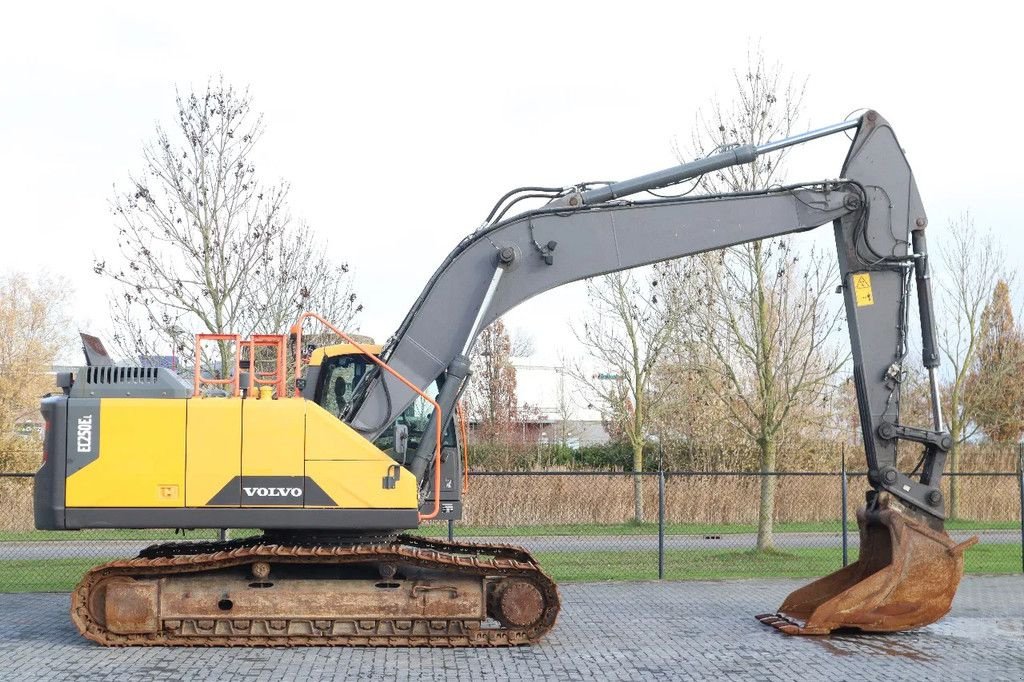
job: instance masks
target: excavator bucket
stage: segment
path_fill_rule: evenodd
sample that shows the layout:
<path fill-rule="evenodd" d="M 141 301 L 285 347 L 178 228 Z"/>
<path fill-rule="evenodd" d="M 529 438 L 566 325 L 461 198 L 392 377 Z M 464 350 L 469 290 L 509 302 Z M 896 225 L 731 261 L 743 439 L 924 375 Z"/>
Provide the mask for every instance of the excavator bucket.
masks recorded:
<path fill-rule="evenodd" d="M 860 536 L 860 555 L 856 562 L 794 591 L 785 600 L 777 613 L 755 616 L 759 621 L 792 635 L 824 635 L 838 629 L 856 629 L 872 632 L 896 632 L 922 627 L 938 620 L 948 612 L 963 572 L 963 552 L 977 541 L 977 536 L 957 545 L 939 524 L 935 527 L 908 511 L 891 495 L 881 492 L 874 508 L 862 507 L 857 514 Z"/>

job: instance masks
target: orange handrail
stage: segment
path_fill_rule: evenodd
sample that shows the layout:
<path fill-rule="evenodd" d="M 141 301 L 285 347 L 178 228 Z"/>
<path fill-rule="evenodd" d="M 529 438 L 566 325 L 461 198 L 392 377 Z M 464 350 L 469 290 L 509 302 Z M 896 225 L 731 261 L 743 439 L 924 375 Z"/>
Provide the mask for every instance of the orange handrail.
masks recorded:
<path fill-rule="evenodd" d="M 235 398 L 239 395 L 241 339 L 239 334 L 220 334 L 210 333 L 208 334 L 196 334 L 195 339 L 194 380 L 193 397 L 200 397 L 200 384 L 231 385 L 232 389 L 231 395 Z M 201 371 L 201 345 L 202 341 L 229 341 L 235 344 L 234 355 L 234 370 L 231 377 L 218 379 L 203 377 Z"/>
<path fill-rule="evenodd" d="M 456 412 L 459 423 L 459 432 L 462 445 L 463 475 L 462 491 L 464 495 L 468 492 L 469 478 L 468 473 L 469 469 L 468 458 L 468 438 L 467 425 L 464 412 L 461 401 L 456 404 Z"/>
<path fill-rule="evenodd" d="M 319 314 L 307 311 L 301 314 L 290 331 L 295 335 L 295 375 L 297 380 L 301 373 L 301 350 L 302 324 L 306 318 L 312 318 L 317 320 L 359 351 L 371 359 L 377 365 L 391 374 L 433 406 L 437 417 L 434 476 L 434 501 L 432 511 L 428 514 L 418 513 L 418 521 L 425 521 L 435 518 L 440 513 L 441 479 L 442 432 L 441 425 L 443 421 L 440 405 L 419 388 L 359 343 L 333 325 Z M 296 384 L 295 397 L 301 397 L 301 392 Z"/>
<path fill-rule="evenodd" d="M 262 385 L 274 385 L 277 391 L 277 397 L 284 398 L 287 394 L 287 390 L 285 373 L 286 355 L 286 344 L 284 335 L 276 334 L 255 334 L 246 342 L 249 348 L 250 362 L 249 383 L 248 388 L 250 392 L 254 390 L 257 384 Z M 256 351 L 257 347 L 271 347 L 275 349 L 275 368 L 273 372 L 258 372 L 256 368 Z"/>

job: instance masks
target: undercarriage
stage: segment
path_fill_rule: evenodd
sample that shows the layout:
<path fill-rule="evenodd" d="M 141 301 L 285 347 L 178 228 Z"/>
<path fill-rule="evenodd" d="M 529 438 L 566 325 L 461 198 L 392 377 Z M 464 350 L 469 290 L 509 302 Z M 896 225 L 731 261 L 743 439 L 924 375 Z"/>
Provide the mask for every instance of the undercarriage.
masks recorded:
<path fill-rule="evenodd" d="M 116 646 L 505 646 L 535 643 L 554 626 L 560 605 L 557 587 L 526 551 L 517 547 L 444 542 L 404 534 L 328 544 L 275 544 L 279 538 L 265 536 L 226 543 L 173 543 L 148 547 L 137 558 L 110 562 L 88 571 L 72 595 L 72 619 L 83 635 L 101 644 Z"/>

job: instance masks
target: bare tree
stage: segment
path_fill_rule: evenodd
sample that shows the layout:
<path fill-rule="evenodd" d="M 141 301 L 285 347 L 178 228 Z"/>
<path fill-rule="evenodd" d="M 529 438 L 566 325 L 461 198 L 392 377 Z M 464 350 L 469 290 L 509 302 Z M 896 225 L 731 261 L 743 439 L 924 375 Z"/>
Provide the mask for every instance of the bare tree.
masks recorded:
<path fill-rule="evenodd" d="M 981 335 L 973 367 L 967 381 L 966 392 L 971 394 L 978 410 L 974 420 L 983 433 L 994 442 L 1007 444 L 1018 443 L 1024 433 L 1024 382 L 1020 379 L 1024 373 L 1024 331 L 1014 321 L 1009 282 L 1000 278 L 981 316 Z"/>
<path fill-rule="evenodd" d="M 659 284 L 656 275 L 642 285 L 634 274 L 620 272 L 589 280 L 587 290 L 591 313 L 580 329 L 574 329 L 575 335 L 599 369 L 598 375 L 585 371 L 579 363 L 571 371 L 572 376 L 599 396 L 608 419 L 616 430 L 620 430 L 632 448 L 634 476 L 634 520 L 639 523 L 644 519 L 642 479 L 644 447 L 650 435 L 651 419 L 659 404 L 671 387 L 662 386 L 662 391 L 653 391 L 654 371 L 674 332 L 676 320 L 658 301 Z"/>
<path fill-rule="evenodd" d="M 691 365 L 703 390 L 716 398 L 716 405 L 725 410 L 730 425 L 758 451 L 758 466 L 763 473 L 777 470 L 780 445 L 802 428 L 815 423 L 828 412 L 818 408 L 834 390 L 834 380 L 847 360 L 833 341 L 834 332 L 841 327 L 842 313 L 829 301 L 837 280 L 836 266 L 815 253 L 805 258 L 809 264 L 803 268 L 785 241 L 764 242 L 756 248 L 739 248 L 692 260 L 688 265 L 708 295 L 706 301 L 687 310 L 683 322 L 694 331 L 703 362 Z M 766 475 L 761 478 L 758 523 L 758 549 L 772 549 L 776 478 Z"/>
<path fill-rule="evenodd" d="M 266 183 L 258 176 L 252 153 L 264 130 L 263 116 L 253 111 L 248 91 L 239 91 L 221 80 L 209 83 L 204 91 L 176 95 L 176 121 L 170 130 L 158 125 L 155 140 L 143 148 L 143 173 L 130 176 L 130 190 L 117 194 L 111 203 L 118 227 L 119 262 L 96 261 L 95 271 L 116 281 L 118 293 L 113 308 L 116 347 L 127 355 L 151 355 L 169 347 L 188 357 L 191 331 L 250 334 L 283 332 L 294 313 L 311 304 L 327 308 L 341 324 L 348 325 L 360 307 L 351 289 L 346 266 L 333 264 L 325 255 L 325 245 L 304 225 L 293 225 L 288 208 L 288 186 L 285 182 Z M 222 375 L 229 373 L 230 351 L 222 343 L 217 364 Z"/>
<path fill-rule="evenodd" d="M 986 305 L 999 280 L 1006 276 L 1000 249 L 990 232 L 979 233 L 969 213 L 965 212 L 950 223 L 950 229 L 941 252 L 945 268 L 939 280 L 940 302 L 943 313 L 939 319 L 938 338 L 939 349 L 949 368 L 943 392 L 944 410 L 953 444 L 948 456 L 948 471 L 954 474 L 959 471 L 962 445 L 979 430 L 978 413 L 988 391 L 999 387 L 976 385 L 969 391 L 969 379 L 976 362 L 984 331 L 983 318 Z M 959 512 L 959 480 L 955 475 L 950 477 L 949 515 L 955 518 Z"/>
<path fill-rule="evenodd" d="M 522 329 L 517 329 L 513 332 L 509 332 L 510 346 L 510 356 L 516 358 L 529 358 L 535 353 L 534 339 Z"/>
<path fill-rule="evenodd" d="M 35 422 L 38 417 L 40 397 L 56 387 L 49 370 L 59 353 L 70 345 L 69 324 L 64 314 L 69 287 L 64 279 L 42 276 L 33 281 L 23 274 L 13 273 L 0 277 L 0 469 L 23 468 L 38 464 L 39 435 L 25 428 L 25 422 Z"/>
<path fill-rule="evenodd" d="M 573 377 L 567 370 L 564 362 L 556 369 L 557 381 L 555 399 L 555 416 L 559 419 L 558 432 L 558 442 L 562 447 L 566 447 L 580 435 L 579 425 L 575 418 L 577 406 L 573 398 L 572 386 L 567 385 L 567 381 L 573 381 Z"/>
<path fill-rule="evenodd" d="M 471 360 L 473 377 L 466 392 L 466 401 L 471 419 L 476 423 L 482 439 L 489 442 L 508 441 L 519 415 L 516 368 L 512 363 L 512 357 L 523 357 L 532 353 L 531 341 L 520 333 L 512 337 L 500 317 L 481 332 L 474 345 Z"/>
<path fill-rule="evenodd" d="M 680 272 L 696 284 L 690 288 L 706 297 L 685 309 L 684 328 L 691 328 L 701 362 L 693 367 L 703 389 L 717 397 L 717 406 L 724 407 L 732 423 L 758 451 L 761 472 L 776 470 L 780 443 L 833 388 L 833 381 L 846 359 L 830 340 L 842 321 L 841 310 L 828 299 L 838 279 L 834 260 L 816 252 L 801 255 L 793 250 L 787 238 L 755 242 L 688 259 Z M 799 120 L 805 87 L 784 76 L 780 66 L 768 66 L 761 53 L 749 54 L 745 70 L 736 73 L 734 95 L 726 101 L 716 100 L 699 115 L 693 146 L 699 155 L 736 144 L 760 144 L 792 133 Z M 782 155 L 758 157 L 754 162 L 721 170 L 700 180 L 701 189 L 710 193 L 763 190 L 782 181 Z M 776 479 L 767 475 L 761 477 L 757 546 L 763 550 L 772 550 Z"/>
<path fill-rule="evenodd" d="M 325 253 L 326 242 L 304 222 L 293 229 L 287 229 L 283 237 L 276 242 L 277 256 L 265 262 L 265 283 L 253 290 L 253 305 L 245 309 L 240 329 L 249 334 L 258 333 L 262 330 L 285 331 L 304 310 L 316 311 L 341 329 L 351 326 L 362 307 L 354 290 L 349 266 L 345 263 L 335 263 Z"/>
<path fill-rule="evenodd" d="M 755 465 L 745 434 L 734 425 L 722 396 L 728 394 L 723 385 L 716 390 L 708 390 L 707 383 L 716 380 L 710 373 L 699 371 L 717 361 L 710 343 L 701 337 L 700 329 L 687 322 L 694 316 L 693 307 L 715 305 L 715 298 L 710 296 L 695 264 L 698 259 L 680 259 L 655 266 L 661 280 L 665 309 L 676 315 L 680 320 L 671 336 L 666 350 L 656 367 L 654 379 L 655 387 L 663 396 L 653 417 L 655 430 L 664 446 L 670 451 L 677 451 L 683 459 L 673 464 L 691 469 L 744 469 Z"/>

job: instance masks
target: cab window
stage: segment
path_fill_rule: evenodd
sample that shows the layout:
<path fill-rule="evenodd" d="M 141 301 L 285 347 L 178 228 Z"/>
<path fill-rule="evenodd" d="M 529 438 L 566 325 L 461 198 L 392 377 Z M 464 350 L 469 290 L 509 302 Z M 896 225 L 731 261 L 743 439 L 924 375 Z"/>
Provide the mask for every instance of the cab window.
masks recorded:
<path fill-rule="evenodd" d="M 326 410 L 340 418 L 344 413 L 353 396 L 356 387 L 366 373 L 368 360 L 360 355 L 345 355 L 325 359 L 321 372 L 320 397 L 319 404 Z"/>
<path fill-rule="evenodd" d="M 408 443 L 406 460 L 416 451 L 429 424 L 433 411 L 433 405 L 420 396 L 418 396 L 394 422 L 408 427 Z M 394 456 L 394 427 L 389 427 L 373 442 L 378 448 Z M 443 442 L 443 447 L 456 447 L 456 433 L 454 419 L 445 431 Z M 435 400 L 438 392 L 436 382 L 432 382 L 423 392 Z"/>
<path fill-rule="evenodd" d="M 319 403 L 324 409 L 341 418 L 352 399 L 356 388 L 367 372 L 371 361 L 360 354 L 326 357 L 321 365 L 320 382 L 318 393 Z M 418 448 L 433 412 L 433 406 L 423 398 L 419 396 L 398 417 L 395 423 L 408 426 L 408 437 L 407 458 Z M 373 443 L 380 449 L 394 456 L 394 428 L 389 426 Z M 454 419 L 446 430 L 443 445 L 447 447 L 454 447 L 456 443 L 456 433 Z M 432 398 L 437 398 L 437 382 L 433 382 L 423 391 Z"/>

